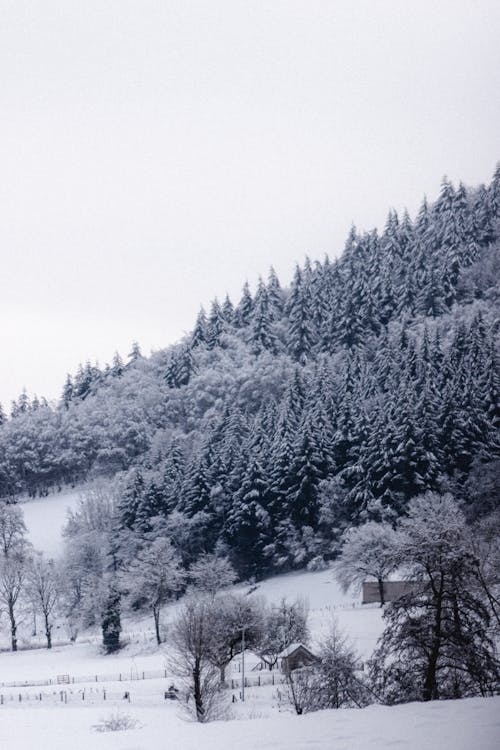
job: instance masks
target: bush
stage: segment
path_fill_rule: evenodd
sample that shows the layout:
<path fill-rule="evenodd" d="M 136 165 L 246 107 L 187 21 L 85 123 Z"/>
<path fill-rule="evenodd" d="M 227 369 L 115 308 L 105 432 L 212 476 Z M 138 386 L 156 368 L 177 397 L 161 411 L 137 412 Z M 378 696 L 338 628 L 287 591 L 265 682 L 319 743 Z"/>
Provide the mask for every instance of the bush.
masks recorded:
<path fill-rule="evenodd" d="M 140 723 L 136 720 L 126 714 L 123 714 L 118 711 L 111 714 L 106 718 L 102 719 L 98 724 L 92 726 L 92 730 L 99 732 L 110 732 L 123 731 L 140 727 Z"/>

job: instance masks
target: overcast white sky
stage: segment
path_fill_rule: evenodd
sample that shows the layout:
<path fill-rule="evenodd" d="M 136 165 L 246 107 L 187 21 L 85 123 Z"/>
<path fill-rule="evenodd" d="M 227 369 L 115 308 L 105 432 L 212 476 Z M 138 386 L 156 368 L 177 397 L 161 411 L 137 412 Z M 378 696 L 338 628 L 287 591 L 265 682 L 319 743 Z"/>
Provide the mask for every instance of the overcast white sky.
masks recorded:
<path fill-rule="evenodd" d="M 199 305 L 228 292 L 236 299 L 246 278 L 252 283 L 273 264 L 284 282 L 289 280 L 295 262 L 340 252 L 352 221 L 361 229 L 382 225 L 389 207 L 416 209 L 424 193 L 435 199 L 442 175 L 471 184 L 489 181 L 500 152 L 500 3 L 481 1 L 284 1 L 60 0 L 0 0 L 0 344 L 1 350 L 0 399 L 5 405 L 23 389 L 52 397 L 58 396 L 66 373 L 87 359 L 109 361 L 117 348 L 124 356 L 136 338 L 146 353 L 174 341 L 192 326 Z"/>

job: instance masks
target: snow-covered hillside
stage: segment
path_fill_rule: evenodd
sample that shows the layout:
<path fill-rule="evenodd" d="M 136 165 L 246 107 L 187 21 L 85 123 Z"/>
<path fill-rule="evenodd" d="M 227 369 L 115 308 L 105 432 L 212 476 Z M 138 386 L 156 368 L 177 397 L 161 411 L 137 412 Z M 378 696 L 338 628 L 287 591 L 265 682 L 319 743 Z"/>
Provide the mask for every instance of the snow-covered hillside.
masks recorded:
<path fill-rule="evenodd" d="M 62 546 L 62 530 L 66 522 L 68 510 L 76 508 L 82 489 L 77 489 L 53 494 L 46 497 L 25 501 L 20 506 L 23 512 L 29 540 L 37 550 L 42 551 L 49 557 L 56 557 L 60 554 Z"/>

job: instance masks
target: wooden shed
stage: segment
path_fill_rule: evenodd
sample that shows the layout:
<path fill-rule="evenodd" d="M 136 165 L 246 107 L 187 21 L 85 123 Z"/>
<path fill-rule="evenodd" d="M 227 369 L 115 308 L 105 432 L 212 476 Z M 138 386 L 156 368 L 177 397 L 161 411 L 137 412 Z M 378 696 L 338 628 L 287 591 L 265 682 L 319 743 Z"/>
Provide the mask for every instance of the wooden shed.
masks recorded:
<path fill-rule="evenodd" d="M 384 598 L 385 602 L 391 602 L 403 595 L 415 591 L 421 584 L 416 581 L 410 581 L 400 580 L 398 581 L 384 581 L 383 586 Z M 375 603 L 380 603 L 379 583 L 376 581 L 365 581 L 362 585 L 362 604 Z"/>
<path fill-rule="evenodd" d="M 281 652 L 279 656 L 280 662 L 280 670 L 286 674 L 296 669 L 310 665 L 317 661 L 317 658 L 307 647 L 300 643 L 293 643 Z"/>

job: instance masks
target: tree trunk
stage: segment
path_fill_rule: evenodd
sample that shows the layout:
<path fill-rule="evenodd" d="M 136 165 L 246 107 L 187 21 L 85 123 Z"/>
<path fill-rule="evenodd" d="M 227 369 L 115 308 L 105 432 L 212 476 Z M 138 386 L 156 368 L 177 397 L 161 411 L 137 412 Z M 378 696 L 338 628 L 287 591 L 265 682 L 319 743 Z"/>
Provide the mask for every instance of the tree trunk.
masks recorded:
<path fill-rule="evenodd" d="M 12 604 L 9 604 L 8 611 L 10 621 L 11 629 L 11 647 L 12 651 L 17 651 L 17 626 L 15 618 L 14 608 Z"/>
<path fill-rule="evenodd" d="M 442 635 L 441 631 L 442 619 L 443 578 L 443 577 L 441 575 L 441 584 L 439 589 L 436 593 L 436 608 L 434 628 L 433 645 L 428 660 L 422 696 L 423 701 L 435 700 L 439 697 L 437 683 L 437 667 L 441 646 Z"/>
<path fill-rule="evenodd" d="M 380 602 L 380 607 L 382 607 L 385 605 L 384 588 L 383 581 L 380 577 L 376 580 L 378 581 L 378 585 Z"/>
<path fill-rule="evenodd" d="M 201 685 L 201 672 L 199 659 L 196 659 L 194 668 L 193 669 L 193 680 L 194 696 L 196 713 L 196 717 L 197 721 L 202 722 L 204 721 L 204 717 L 205 711 L 204 711 L 202 694 Z"/>
<path fill-rule="evenodd" d="M 47 643 L 47 649 L 51 649 L 52 647 L 51 628 L 51 624 L 50 626 L 48 615 L 45 615 L 45 632 Z"/>
<path fill-rule="evenodd" d="M 225 678 L 226 668 L 226 664 L 223 664 L 219 666 L 220 672 L 220 679 L 221 685 L 225 685 Z"/>
<path fill-rule="evenodd" d="M 155 626 L 155 633 L 158 646 L 159 645 L 161 645 L 160 624 L 160 611 L 155 606 L 153 609 L 154 622 Z"/>

